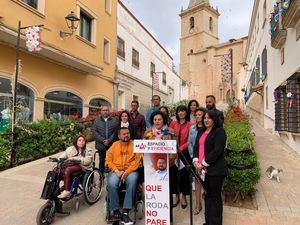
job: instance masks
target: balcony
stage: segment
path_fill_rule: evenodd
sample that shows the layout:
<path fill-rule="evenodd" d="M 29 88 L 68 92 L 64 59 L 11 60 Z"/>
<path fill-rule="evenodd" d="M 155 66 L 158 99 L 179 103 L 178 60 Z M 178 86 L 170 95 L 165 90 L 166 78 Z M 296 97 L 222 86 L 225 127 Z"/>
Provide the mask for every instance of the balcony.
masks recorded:
<path fill-rule="evenodd" d="M 281 49 L 285 42 L 287 37 L 287 31 L 284 29 L 280 29 L 279 22 L 275 22 L 274 18 L 275 17 L 271 18 L 271 46 L 276 49 Z"/>
<path fill-rule="evenodd" d="M 300 18 L 300 0 L 290 0 L 290 4 L 289 8 L 285 11 L 283 12 L 282 17 L 282 21 L 283 27 L 288 28 L 294 28 L 299 20 Z"/>

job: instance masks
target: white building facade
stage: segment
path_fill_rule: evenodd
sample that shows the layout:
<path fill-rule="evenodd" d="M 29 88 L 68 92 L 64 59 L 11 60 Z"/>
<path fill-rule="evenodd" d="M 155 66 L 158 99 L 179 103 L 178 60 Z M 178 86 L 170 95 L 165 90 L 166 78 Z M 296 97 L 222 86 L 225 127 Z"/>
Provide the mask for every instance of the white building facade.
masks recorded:
<path fill-rule="evenodd" d="M 174 103 L 187 96 L 185 89 L 187 88 L 174 70 L 173 59 L 165 49 L 126 7 L 121 1 L 118 1 L 117 24 L 118 45 L 117 50 L 117 64 L 116 79 L 119 85 L 118 89 L 119 93 L 118 109 L 123 108 L 130 109 L 130 104 L 132 100 L 138 100 L 140 104 L 140 110 L 143 114 L 150 107 L 152 94 L 152 82 L 158 82 L 158 88 L 153 88 L 153 94 L 158 94 L 161 98 L 162 104 L 166 105 Z M 157 73 L 158 79 L 152 80 L 152 74 Z"/>
<path fill-rule="evenodd" d="M 245 98 L 246 108 L 253 118 L 266 128 L 271 130 L 278 135 L 292 148 L 300 152 L 300 48 L 300 43 L 299 39 L 300 35 L 300 0 L 291 0 L 289 5 L 284 5 L 284 1 L 266 0 L 255 0 L 249 32 L 245 63 L 244 63 L 246 71 Z"/>

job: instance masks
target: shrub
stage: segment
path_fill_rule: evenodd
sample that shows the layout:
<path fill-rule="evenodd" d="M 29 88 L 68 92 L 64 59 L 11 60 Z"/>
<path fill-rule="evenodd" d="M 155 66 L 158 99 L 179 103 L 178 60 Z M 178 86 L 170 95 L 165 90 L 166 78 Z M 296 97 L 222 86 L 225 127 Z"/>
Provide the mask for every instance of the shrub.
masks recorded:
<path fill-rule="evenodd" d="M 31 160 L 46 156 L 60 151 L 66 149 L 66 147 L 71 145 L 76 136 L 83 133 L 85 129 L 85 125 L 71 121 L 63 122 L 52 120 L 41 120 L 41 121 L 30 123 L 32 124 L 22 124 L 22 126 L 17 126 L 15 129 L 16 135 L 15 146 L 17 162 L 21 162 L 24 160 Z M 5 167 L 8 165 L 7 160 L 11 149 L 10 145 L 9 136 L 5 138 L 0 139 L 0 163 L 1 163 L 0 167 Z"/>
<path fill-rule="evenodd" d="M 227 136 L 227 149 L 225 154 L 225 158 L 228 164 L 228 176 L 224 184 L 224 192 L 241 196 L 243 198 L 255 190 L 255 187 L 259 180 L 260 176 L 260 170 L 257 155 L 255 151 L 255 145 L 250 123 L 248 117 L 241 111 L 239 107 L 231 107 L 226 114 L 224 126 Z"/>
<path fill-rule="evenodd" d="M 176 109 L 179 105 L 183 105 L 187 106 L 189 101 L 190 100 L 182 100 L 177 102 L 172 104 L 171 104 L 167 106 L 169 110 L 169 115 L 170 117 L 174 117 L 175 115 Z"/>

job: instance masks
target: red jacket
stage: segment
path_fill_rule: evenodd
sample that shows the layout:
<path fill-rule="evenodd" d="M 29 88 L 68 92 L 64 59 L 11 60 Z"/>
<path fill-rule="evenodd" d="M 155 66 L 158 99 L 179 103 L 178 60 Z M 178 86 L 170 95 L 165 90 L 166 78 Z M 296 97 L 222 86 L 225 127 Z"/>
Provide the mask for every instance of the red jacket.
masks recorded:
<path fill-rule="evenodd" d="M 173 120 L 170 124 L 169 127 L 174 130 L 176 136 L 177 142 L 178 142 L 180 151 L 183 151 L 188 150 L 188 141 L 189 131 L 192 124 L 188 121 L 186 123 L 182 124 L 180 124 L 177 120 Z"/>

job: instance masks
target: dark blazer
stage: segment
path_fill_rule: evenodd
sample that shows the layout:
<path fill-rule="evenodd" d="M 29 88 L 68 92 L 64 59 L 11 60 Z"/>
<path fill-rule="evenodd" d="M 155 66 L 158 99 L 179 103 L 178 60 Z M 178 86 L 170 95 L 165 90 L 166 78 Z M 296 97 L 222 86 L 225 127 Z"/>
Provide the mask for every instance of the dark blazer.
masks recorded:
<path fill-rule="evenodd" d="M 219 126 L 223 126 L 224 120 L 224 116 L 223 112 L 215 108 L 213 110 L 215 111 L 219 119 Z"/>
<path fill-rule="evenodd" d="M 106 123 L 102 116 L 101 115 L 100 117 L 97 117 L 93 125 L 93 136 L 95 140 L 95 146 L 97 150 L 107 150 L 112 144 L 116 139 L 116 134 L 119 123 L 117 119 L 113 117 L 109 117 Z M 106 139 L 110 140 L 109 141 L 109 146 L 105 146 L 102 142 Z"/>
<path fill-rule="evenodd" d="M 225 149 L 227 136 L 223 127 L 218 127 L 220 128 L 215 128 L 210 132 L 206 138 L 205 143 L 205 162 L 210 165 L 207 168 L 207 174 L 211 176 L 216 176 L 227 175 L 227 164 L 224 157 L 224 151 Z M 193 158 L 199 158 L 199 142 L 200 138 L 204 132 L 203 130 L 199 130 L 194 147 L 193 156 Z"/>

